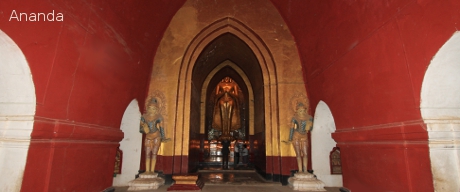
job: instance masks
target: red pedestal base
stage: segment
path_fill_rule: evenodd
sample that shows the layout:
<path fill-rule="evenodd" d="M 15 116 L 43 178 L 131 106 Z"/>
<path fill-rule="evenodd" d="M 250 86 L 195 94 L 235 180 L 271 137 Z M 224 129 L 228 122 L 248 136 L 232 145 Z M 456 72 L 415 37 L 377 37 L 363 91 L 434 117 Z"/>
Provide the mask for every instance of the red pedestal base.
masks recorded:
<path fill-rule="evenodd" d="M 200 175 L 198 174 L 187 174 L 183 175 L 177 175 L 173 176 L 173 178 L 175 181 L 175 183 L 166 190 L 168 191 L 201 191 L 204 185 L 204 183 L 200 177 Z"/>

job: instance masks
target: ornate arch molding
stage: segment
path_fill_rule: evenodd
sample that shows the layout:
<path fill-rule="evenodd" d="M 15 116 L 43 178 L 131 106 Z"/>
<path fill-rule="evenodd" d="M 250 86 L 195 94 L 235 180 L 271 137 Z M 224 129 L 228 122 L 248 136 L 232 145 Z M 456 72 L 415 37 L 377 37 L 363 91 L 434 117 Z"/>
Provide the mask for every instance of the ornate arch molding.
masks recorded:
<path fill-rule="evenodd" d="M 267 111 L 271 111 L 271 113 L 265 113 L 266 134 L 266 138 L 270 138 L 273 136 L 277 137 L 277 131 L 270 131 L 274 128 L 278 127 L 278 107 L 277 76 L 275 64 L 273 57 L 268 47 L 256 33 L 239 21 L 233 18 L 227 17 L 216 21 L 203 29 L 193 39 L 187 48 L 181 62 L 178 82 L 179 84 L 177 92 L 178 96 L 177 107 L 176 112 L 183 111 L 182 113 L 176 113 L 177 126 L 186 129 L 189 125 L 188 119 L 190 119 L 190 114 L 186 112 L 191 110 L 190 109 L 192 85 L 192 70 L 200 54 L 208 44 L 218 37 L 226 33 L 230 33 L 239 38 L 249 46 L 258 60 L 263 75 L 264 91 L 264 101 Z M 184 135 L 184 138 L 188 138 L 190 135 Z"/>

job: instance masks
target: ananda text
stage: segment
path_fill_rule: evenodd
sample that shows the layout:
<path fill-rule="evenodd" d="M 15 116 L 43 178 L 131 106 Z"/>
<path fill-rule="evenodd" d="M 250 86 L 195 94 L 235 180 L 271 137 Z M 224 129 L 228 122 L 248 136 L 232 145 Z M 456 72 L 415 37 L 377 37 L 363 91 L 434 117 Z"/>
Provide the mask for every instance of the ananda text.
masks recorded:
<path fill-rule="evenodd" d="M 21 12 L 17 13 L 16 10 L 12 10 L 9 20 L 10 21 L 29 21 L 33 22 L 38 21 L 58 21 L 62 22 L 64 19 L 64 15 L 61 13 L 55 13 L 55 11 L 53 9 L 52 12 L 46 13 L 25 13 Z"/>

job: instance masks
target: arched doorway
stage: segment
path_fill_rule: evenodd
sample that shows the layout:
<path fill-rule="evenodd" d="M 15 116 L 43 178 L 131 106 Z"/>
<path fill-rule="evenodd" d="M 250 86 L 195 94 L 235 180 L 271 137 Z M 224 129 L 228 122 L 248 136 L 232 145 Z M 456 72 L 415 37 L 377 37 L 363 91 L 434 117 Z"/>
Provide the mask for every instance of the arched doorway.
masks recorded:
<path fill-rule="evenodd" d="M 191 101 L 200 101 L 199 106 L 193 106 L 194 102 L 191 103 L 191 109 L 197 108 L 201 109 L 196 113 L 193 113 L 190 121 L 191 133 L 198 133 L 194 135 L 190 135 L 191 144 L 189 153 L 191 157 L 203 157 L 198 160 L 192 158 L 192 162 L 203 162 L 204 158 L 210 158 L 211 156 L 218 155 L 219 150 L 216 151 L 214 147 L 218 142 L 211 134 L 214 130 L 212 126 L 213 116 L 213 110 L 215 103 L 215 91 L 216 87 L 221 80 L 226 77 L 233 79 L 239 88 L 241 100 L 239 106 L 241 125 L 239 130 L 235 130 L 232 135 L 248 145 L 254 156 L 259 156 L 260 152 L 255 150 L 254 144 L 254 135 L 255 127 L 254 122 L 265 122 L 264 115 L 255 116 L 255 114 L 265 114 L 264 109 L 264 100 L 254 98 L 264 98 L 263 74 L 259 63 L 256 56 L 248 45 L 240 39 L 231 33 L 224 33 L 209 43 L 203 50 L 197 59 L 193 69 L 192 78 L 192 83 L 199 94 L 192 94 Z M 200 149 L 195 151 L 192 143 L 200 143 Z M 259 130 L 265 130 L 264 123 L 259 123 L 257 129 Z M 257 163 L 260 164 L 265 164 L 264 160 Z M 199 122 L 192 120 L 200 118 Z M 260 160 L 265 158 L 252 158 Z M 190 166 L 196 167 L 196 163 Z"/>
<path fill-rule="evenodd" d="M 456 32 L 440 49 L 436 54 L 430 64 L 425 74 L 422 85 L 420 110 L 421 108 L 422 117 L 427 126 L 432 174 L 435 191 L 460 191 L 460 169 L 459 160 L 460 154 L 459 150 L 460 136 L 460 75 L 460 33 Z"/>
<path fill-rule="evenodd" d="M 224 18 L 210 25 L 206 30 L 199 33 L 188 49 L 191 52 L 186 52 L 182 70 L 185 79 L 190 79 L 191 83 L 186 83 L 181 91 L 185 90 L 184 95 L 186 99 L 185 103 L 190 102 L 190 107 L 184 111 L 190 110 L 190 114 L 183 114 L 185 119 L 189 119 L 190 135 L 190 147 L 188 162 L 189 171 L 195 170 L 199 161 L 193 157 L 200 157 L 197 148 L 197 143 L 203 146 L 203 138 L 207 133 L 206 121 L 202 122 L 196 121 L 206 115 L 206 111 L 200 111 L 201 103 L 207 102 L 201 95 L 206 92 L 209 97 L 210 94 L 220 80 L 227 76 L 232 77 L 243 89 L 243 95 L 246 95 L 247 110 L 245 110 L 247 119 L 243 124 L 248 132 L 247 139 L 253 156 L 261 157 L 256 159 L 260 162 L 255 162 L 261 170 L 265 169 L 266 161 L 265 151 L 256 150 L 266 147 L 250 145 L 257 141 L 264 140 L 263 135 L 265 135 L 267 127 L 264 125 L 272 125 L 265 122 L 267 117 L 275 118 L 275 115 L 265 113 L 266 97 L 271 98 L 276 98 L 276 72 L 273 59 L 269 50 L 265 49 L 260 50 L 264 48 L 263 43 L 259 41 L 260 44 L 255 44 L 259 38 L 255 33 L 235 19 L 229 18 Z M 241 33 L 240 29 L 247 29 L 247 34 Z M 277 100 L 272 100 L 273 105 L 277 107 Z M 252 39 L 248 39 L 248 34 L 252 34 Z M 272 82 L 273 87 L 266 87 L 271 84 L 268 82 Z M 255 53 L 254 50 L 259 50 L 259 53 Z"/>
<path fill-rule="evenodd" d="M 121 173 L 116 175 L 113 180 L 113 186 L 128 186 L 128 182 L 133 179 L 134 175 L 138 174 L 139 167 L 138 164 L 140 161 L 142 149 L 142 133 L 139 132 L 139 120 L 141 117 L 141 115 L 138 103 L 136 99 L 133 99 L 129 104 L 126 109 L 123 115 L 120 129 L 124 132 L 124 137 L 122 141 L 120 141 L 120 145 L 119 149 L 122 151 L 121 168 Z"/>
<path fill-rule="evenodd" d="M 337 145 L 333 138 L 331 134 L 335 132 L 336 130 L 335 122 L 331 111 L 327 104 L 323 101 L 320 101 L 316 107 L 315 112 L 313 130 L 311 133 L 312 157 L 312 167 L 317 178 L 325 183 L 325 186 L 332 187 L 340 187 L 343 185 L 342 178 L 342 174 L 332 174 L 331 170 L 330 161 L 330 153 Z"/>
<path fill-rule="evenodd" d="M 166 137 L 171 138 L 173 142 L 165 143 L 159 151 L 161 156 L 156 168 L 167 176 L 172 174 L 187 173 L 193 171 L 199 163 L 201 144 L 204 139 L 206 124 L 201 122 L 206 120 L 203 106 L 202 94 L 215 86 L 217 81 L 228 74 L 238 80 L 241 85 L 247 87 L 248 95 L 247 106 L 254 105 L 247 110 L 249 119 L 244 123 L 248 128 L 248 139 L 252 141 L 251 156 L 261 162 L 255 162 L 268 179 L 280 181 L 283 176 L 289 176 L 291 170 L 295 169 L 295 154 L 291 146 L 280 142 L 288 138 L 290 121 L 292 114 L 290 102 L 294 95 L 306 95 L 305 85 L 302 73 L 302 68 L 295 43 L 284 21 L 270 1 L 266 0 L 254 1 L 226 1 L 216 4 L 212 1 L 194 0 L 188 0 L 172 19 L 161 41 L 155 56 L 149 88 L 149 95 L 156 91 L 161 92 L 165 97 L 166 112 L 163 116 L 165 120 Z M 239 49 L 248 51 L 237 50 L 224 52 L 219 52 L 220 45 L 232 50 L 232 46 L 224 45 L 240 42 Z M 236 53 L 244 55 L 239 59 L 230 54 Z M 216 54 L 226 53 L 225 57 L 217 57 Z M 261 9 L 245 11 L 254 6 Z M 202 85 L 209 76 L 208 85 Z M 241 14 L 236 15 L 232 12 L 239 10 Z M 249 99 L 252 90 L 254 99 Z M 211 9 L 205 5 L 216 5 Z M 227 66 L 226 62 L 234 63 Z"/>
<path fill-rule="evenodd" d="M 20 191 L 22 183 L 26 160 L 30 142 L 30 135 L 32 131 L 35 113 L 36 102 L 35 89 L 32 78 L 31 72 L 25 57 L 20 49 L 12 39 L 0 29 L 0 170 L 2 170 L 2 174 L 7 175 L 0 180 L 0 191 Z"/>

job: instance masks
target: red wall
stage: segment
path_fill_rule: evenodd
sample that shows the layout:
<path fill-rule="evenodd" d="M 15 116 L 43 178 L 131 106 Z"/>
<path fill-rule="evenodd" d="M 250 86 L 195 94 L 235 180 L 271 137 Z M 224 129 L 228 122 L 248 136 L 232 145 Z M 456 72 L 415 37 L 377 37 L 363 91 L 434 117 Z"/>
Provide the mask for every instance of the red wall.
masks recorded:
<path fill-rule="evenodd" d="M 140 0 L 136 1 L 110 0 L 67 1 L 63 0 L 38 1 L 32 0 L 1 0 L 0 5 L 0 29 L 12 38 L 22 50 L 30 66 L 35 87 L 37 104 L 35 122 L 23 183 L 22 191 L 100 191 L 112 185 L 115 151 L 119 141 L 124 137 L 120 129 L 121 119 L 126 108 L 132 99 L 137 99 L 142 110 L 154 54 L 164 32 L 171 18 L 184 1 L 158 1 Z M 8 20 L 13 10 L 28 13 L 61 13 L 65 16 L 63 22 L 40 21 L 36 22 Z"/>
<path fill-rule="evenodd" d="M 297 43 L 312 106 L 316 106 L 320 100 L 324 101 L 331 110 L 338 130 L 333 136 L 342 152 L 344 186 L 354 191 L 433 191 L 428 148 L 426 126 L 422 121 L 419 107 L 420 103 L 420 91 L 425 71 L 432 57 L 460 26 L 460 1 L 452 0 L 439 1 L 435 0 L 360 1 L 294 1 L 272 0 L 287 23 Z"/>

